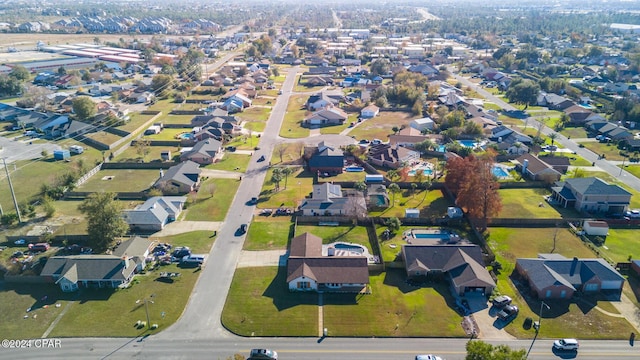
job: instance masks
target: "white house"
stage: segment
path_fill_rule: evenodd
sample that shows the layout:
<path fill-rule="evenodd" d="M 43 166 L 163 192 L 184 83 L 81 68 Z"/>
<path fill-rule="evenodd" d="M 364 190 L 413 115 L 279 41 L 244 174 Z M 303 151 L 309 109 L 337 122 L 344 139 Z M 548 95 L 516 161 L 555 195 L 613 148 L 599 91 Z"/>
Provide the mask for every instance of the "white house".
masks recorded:
<path fill-rule="evenodd" d="M 428 117 L 424 117 L 426 118 L 415 119 L 410 122 L 410 127 L 411 127 L 418 130 L 422 132 L 424 130 L 431 130 L 433 129 L 435 124 L 433 120 Z"/>

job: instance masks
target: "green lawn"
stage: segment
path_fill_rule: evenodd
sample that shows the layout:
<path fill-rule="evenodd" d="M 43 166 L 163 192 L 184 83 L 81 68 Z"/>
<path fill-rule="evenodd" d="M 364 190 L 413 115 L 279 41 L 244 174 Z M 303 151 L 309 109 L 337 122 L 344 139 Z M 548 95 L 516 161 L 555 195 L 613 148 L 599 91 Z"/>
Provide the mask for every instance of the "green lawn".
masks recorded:
<path fill-rule="evenodd" d="M 231 171 L 246 172 L 249 163 L 251 159 L 251 155 L 239 154 L 235 154 L 231 152 L 225 152 L 223 158 L 214 164 L 208 165 L 204 167 L 208 169 L 224 170 Z"/>
<path fill-rule="evenodd" d="M 349 172 L 345 171 L 345 172 L 338 174 L 334 176 L 324 177 L 319 180 L 322 182 L 343 182 L 341 181 L 348 182 L 364 182 L 366 174 L 364 171 L 360 172 Z"/>
<path fill-rule="evenodd" d="M 135 146 L 131 146 L 128 148 L 117 157 L 114 160 L 117 162 L 137 162 L 143 160 L 146 162 L 156 161 L 161 159 L 161 153 L 164 151 L 171 151 L 171 156 L 174 161 L 179 161 L 180 151 L 180 147 L 152 146 L 147 147 L 146 149 L 148 152 L 145 156 L 138 154 L 138 150 Z"/>
<path fill-rule="evenodd" d="M 285 216 L 255 216 L 248 229 L 247 237 L 244 243 L 243 249 L 255 251 L 280 249 L 283 250 L 287 249 L 290 237 L 293 233 L 293 222 L 291 222 L 291 217 Z"/>
<path fill-rule="evenodd" d="M 583 142 L 578 144 L 584 145 L 584 147 L 588 149 L 597 154 L 604 154 L 607 160 L 613 160 L 622 161 L 624 157 L 620 155 L 620 151 L 615 144 L 595 142 Z"/>
<path fill-rule="evenodd" d="M 606 238 L 604 245 L 597 248 L 604 257 L 614 262 L 627 262 L 630 255 L 634 259 L 638 259 L 640 256 L 640 243 L 638 240 L 638 230 L 634 229 L 615 229 L 609 228 L 609 234 Z"/>
<path fill-rule="evenodd" d="M 279 135 L 286 138 L 305 138 L 309 136 L 309 129 L 301 126 L 303 120 L 309 112 L 304 107 L 309 95 L 294 95 L 290 97 L 286 112 L 280 131 Z"/>
<path fill-rule="evenodd" d="M 625 161 L 624 170 L 632 174 L 633 176 L 638 177 L 640 178 L 640 164 L 636 163 L 627 164 Z M 623 166 L 619 165 L 620 168 Z"/>
<path fill-rule="evenodd" d="M 179 140 L 178 135 L 185 133 L 190 133 L 192 129 L 188 128 L 164 128 L 160 133 L 152 135 L 145 135 L 143 139 L 154 140 Z"/>
<path fill-rule="evenodd" d="M 238 114 L 239 118 L 245 121 L 256 122 L 261 122 L 265 123 L 268 119 L 271 111 L 271 107 L 265 107 L 262 106 L 258 107 L 251 107 Z"/>
<path fill-rule="evenodd" d="M 502 189 L 498 190 L 499 194 L 501 198 L 503 207 L 498 217 L 503 218 L 550 218 L 579 217 L 579 214 L 572 210 L 559 207 L 555 207 L 546 202 L 543 196 L 550 194 L 549 190 L 541 188 L 542 189 Z"/>
<path fill-rule="evenodd" d="M 259 143 L 260 138 L 256 134 L 249 137 L 246 135 L 241 135 L 234 138 L 229 142 L 224 145 L 227 146 L 234 146 L 240 150 L 253 150 Z"/>
<path fill-rule="evenodd" d="M 97 173 L 88 181 L 77 189 L 78 191 L 93 192 L 103 191 L 122 192 L 128 192 L 143 191 L 151 187 L 159 176 L 159 170 L 123 169 L 111 169 L 109 170 L 101 170 Z M 110 180 L 108 177 L 112 177 Z"/>
<path fill-rule="evenodd" d="M 147 121 L 151 119 L 155 115 L 148 115 L 137 113 L 132 113 L 130 116 L 130 120 L 125 124 L 116 128 L 126 131 L 131 133 L 135 131 Z"/>
<path fill-rule="evenodd" d="M 414 195 L 410 190 L 403 190 L 395 195 L 395 206 L 385 209 L 368 212 L 370 216 L 397 217 L 404 217 L 406 208 L 416 208 L 420 209 L 420 217 L 434 217 L 438 218 L 446 215 L 447 207 L 452 205 L 440 190 L 430 190 L 425 194 L 425 190 L 416 190 Z M 393 195 L 389 194 L 390 201 L 393 201 Z"/>
<path fill-rule="evenodd" d="M 369 276 L 370 282 L 371 294 L 366 295 L 344 294 L 325 294 L 323 310 L 324 314 L 324 325 L 328 330 L 328 336 L 425 337 L 464 337 L 465 333 L 460 325 L 462 318 L 454 309 L 455 302 L 446 283 L 435 283 L 431 286 L 425 287 L 414 287 L 405 283 L 406 275 L 402 269 L 388 269 L 386 273 Z"/>
<path fill-rule="evenodd" d="M 260 193 L 258 208 L 277 208 L 283 206 L 296 209 L 303 197 L 309 194 L 312 190 L 314 175 L 301 169 L 296 173 L 289 175 L 286 189 L 284 179 L 281 183 L 279 192 L 275 192 L 275 184 L 271 183 L 272 169 L 270 169 L 267 174 L 265 181 Z"/>
<path fill-rule="evenodd" d="M 590 166 L 593 164 L 590 162 L 578 155 L 564 152 L 555 152 L 554 151 L 553 156 L 558 157 L 565 157 L 569 158 L 570 166 Z M 538 156 L 542 156 L 551 155 L 551 153 L 542 151 L 538 155 Z"/>
<path fill-rule="evenodd" d="M 298 293 L 289 291 L 286 281 L 286 267 L 252 267 L 250 268 L 238 268 L 235 273 L 223 311 L 221 320 L 225 328 L 238 335 L 245 336 L 318 336 L 318 295 L 314 293 Z"/>
<path fill-rule="evenodd" d="M 584 127 L 566 127 L 560 131 L 561 134 L 567 137 L 576 139 L 577 138 L 587 138 L 588 136 L 587 132 Z"/>
<path fill-rule="evenodd" d="M 297 236 L 307 232 L 323 238 L 323 244 L 328 244 L 334 242 L 346 242 L 359 244 L 368 247 L 370 254 L 372 251 L 366 227 L 362 226 L 326 226 L 304 225 L 298 225 L 296 231 L 296 236 Z"/>
<path fill-rule="evenodd" d="M 410 119 L 417 118 L 410 113 L 400 112 L 381 112 L 380 115 L 372 119 L 365 120 L 352 130 L 349 134 L 351 136 L 355 136 L 356 139 L 366 139 L 370 140 L 376 138 L 386 141 L 389 135 L 393 134 L 392 128 L 396 127 L 400 128 L 402 125 L 409 126 Z"/>
<path fill-rule="evenodd" d="M 347 120 L 341 125 L 330 126 L 322 127 L 320 129 L 320 133 L 323 134 L 340 134 L 343 130 L 347 129 L 352 122 L 357 122 L 357 119 L 359 115 L 359 113 L 351 113 L 350 115 L 349 113 Z"/>
<path fill-rule="evenodd" d="M 191 124 L 191 120 L 196 115 L 176 115 L 165 113 L 158 120 L 158 122 L 162 122 L 164 124 L 178 124 L 189 125 Z"/>
<path fill-rule="evenodd" d="M 85 136 L 94 140 L 102 143 L 106 145 L 110 145 L 123 138 L 119 136 L 114 134 L 108 133 L 104 131 L 88 134 Z"/>
<path fill-rule="evenodd" d="M 497 260 L 502 264 L 502 270 L 498 272 L 498 288 L 501 293 L 512 296 L 515 304 L 519 306 L 520 312 L 517 319 L 507 326 L 506 330 L 513 335 L 521 338 L 532 337 L 532 331 L 524 330 L 521 325 L 525 317 L 536 318 L 539 310 L 540 303 L 530 297 L 528 292 L 522 293 L 515 289 L 510 279 L 515 267 L 515 259 L 520 258 L 535 258 L 540 253 L 557 253 L 567 257 L 591 258 L 595 255 L 575 236 L 564 228 L 537 228 L 533 229 L 515 228 L 490 228 L 488 244 L 494 252 Z M 626 320 L 607 316 L 582 303 L 578 305 L 564 301 L 544 301 L 552 308 L 543 312 L 544 322 L 548 325 L 541 327 L 541 338 L 568 337 L 600 339 L 625 339 L 633 329 Z M 609 304 L 601 301 L 604 308 Z"/>
<path fill-rule="evenodd" d="M 196 203 L 190 203 L 188 206 L 185 220 L 192 221 L 223 221 L 239 187 L 239 181 L 235 179 L 218 179 L 212 178 L 206 180 L 202 183 L 198 193 Z M 213 185 L 213 196 L 211 196 L 210 189 Z"/>
<path fill-rule="evenodd" d="M 283 164 L 287 164 L 300 163 L 303 149 L 305 145 L 301 142 L 293 143 L 284 143 L 277 144 L 272 154 L 271 161 L 273 165 Z M 280 156 L 280 152 L 279 150 L 282 145 L 285 149 L 282 153 L 282 159 Z"/>
<path fill-rule="evenodd" d="M 53 338 L 60 337 L 132 337 L 146 333 L 146 329 L 135 329 L 134 324 L 139 320 L 147 321 L 144 306 L 137 301 L 154 293 L 153 303 L 148 304 L 151 322 L 159 325 L 158 331 L 165 329 L 179 318 L 187 302 L 199 273 L 193 269 L 181 269 L 174 265 L 168 265 L 135 277 L 131 288 L 118 290 L 86 290 L 75 293 L 62 293 L 56 285 L 23 285 L 17 286 L 6 284 L 0 292 L 0 334 L 7 338 L 39 338 L 64 309 L 69 307 L 49 336 Z M 189 246 L 194 252 L 205 253 L 209 251 L 212 241 L 208 236 L 208 232 L 194 232 L 172 237 L 158 238 L 163 242 L 168 242 L 174 245 Z M 160 271 L 181 272 L 180 278 L 171 284 L 156 281 Z M 30 307 L 34 309 L 27 314 L 25 310 Z M 29 319 L 23 319 L 23 315 L 29 315 Z M 165 317 L 160 316 L 164 311 Z"/>

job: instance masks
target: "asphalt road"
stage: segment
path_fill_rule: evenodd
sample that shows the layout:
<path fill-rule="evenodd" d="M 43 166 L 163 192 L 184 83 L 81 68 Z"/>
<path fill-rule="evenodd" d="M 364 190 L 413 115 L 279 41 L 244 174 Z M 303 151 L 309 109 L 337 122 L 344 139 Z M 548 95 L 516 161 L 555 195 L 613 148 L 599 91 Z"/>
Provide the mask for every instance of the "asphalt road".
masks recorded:
<path fill-rule="evenodd" d="M 236 353 L 247 355 L 251 348 L 272 348 L 278 352 L 280 360 L 324 360 L 328 359 L 343 360 L 390 360 L 414 359 L 416 354 L 437 354 L 448 360 L 462 360 L 465 356 L 466 339 L 406 339 L 384 338 L 292 338 L 256 339 L 234 338 L 223 339 L 163 340 L 155 337 L 145 339 L 141 338 L 133 339 L 60 339 L 60 348 L 35 348 L 35 344 L 29 349 L 0 349 L 0 358 L 9 359 L 98 359 L 226 359 Z M 626 341 L 581 341 L 579 352 L 553 352 L 551 340 L 538 340 L 529 355 L 529 359 L 537 360 L 580 359 L 639 359 L 640 349 L 632 348 Z M 499 342 L 515 348 L 528 350 L 532 340 L 519 340 L 515 341 Z"/>

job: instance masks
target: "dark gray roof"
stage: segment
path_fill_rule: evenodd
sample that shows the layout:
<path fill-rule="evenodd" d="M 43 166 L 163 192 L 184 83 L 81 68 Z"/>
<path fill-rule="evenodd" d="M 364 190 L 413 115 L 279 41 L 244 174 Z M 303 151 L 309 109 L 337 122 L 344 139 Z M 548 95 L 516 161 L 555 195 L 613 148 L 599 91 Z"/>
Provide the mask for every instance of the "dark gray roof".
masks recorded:
<path fill-rule="evenodd" d="M 170 167 L 159 181 L 174 181 L 183 184 L 187 185 L 192 186 L 197 183 L 199 174 L 201 173 L 201 169 L 199 169 L 199 164 L 189 160 L 187 160 L 177 165 Z"/>
<path fill-rule="evenodd" d="M 616 184 L 610 184 L 596 177 L 591 177 L 589 178 L 572 178 L 566 179 L 565 183 L 579 193 L 584 195 L 595 194 L 602 195 L 600 194 L 617 195 L 632 195 L 628 191 Z"/>
<path fill-rule="evenodd" d="M 369 283 L 369 275 L 368 271 L 367 258 L 363 256 L 354 257 L 342 256 L 328 256 L 324 257 L 302 258 L 289 258 L 287 268 L 287 283 L 299 277 L 304 276 L 314 280 L 319 284 L 334 283 L 346 284 L 350 283 L 354 283 L 358 284 L 363 283 Z"/>
<path fill-rule="evenodd" d="M 61 278 L 65 278 L 74 283 L 85 280 L 125 280 L 131 277 L 135 269 L 135 264 L 133 260 L 129 259 L 123 259 L 117 256 L 111 255 L 78 255 L 76 256 L 53 256 L 49 258 L 42 271 L 40 276 L 58 276 Z"/>
<path fill-rule="evenodd" d="M 581 285 L 595 277 L 599 278 L 603 281 L 613 281 L 620 280 L 624 281 L 624 277 L 603 259 L 598 258 L 592 259 L 563 259 L 555 257 L 551 258 L 529 258 L 517 259 L 517 263 L 526 273 L 529 279 L 539 290 L 550 286 L 562 284 L 573 289 L 579 289 Z"/>
<path fill-rule="evenodd" d="M 407 267 L 411 267 L 418 263 L 422 264 L 426 269 L 433 270 L 439 270 L 446 271 L 445 268 L 452 268 L 453 264 L 447 265 L 453 256 L 461 251 L 465 252 L 472 259 L 481 264 L 483 263 L 482 254 L 480 247 L 476 245 L 421 245 L 407 244 L 402 247 L 403 256 Z"/>

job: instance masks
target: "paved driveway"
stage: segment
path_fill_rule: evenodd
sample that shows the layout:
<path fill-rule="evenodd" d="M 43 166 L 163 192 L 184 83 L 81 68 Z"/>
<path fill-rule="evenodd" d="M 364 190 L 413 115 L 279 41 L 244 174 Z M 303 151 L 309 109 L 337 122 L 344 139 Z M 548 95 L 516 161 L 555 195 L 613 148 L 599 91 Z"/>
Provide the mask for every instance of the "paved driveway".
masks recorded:
<path fill-rule="evenodd" d="M 238 261 L 237 267 L 247 267 L 270 266 L 285 266 L 288 254 L 287 255 L 286 250 L 278 250 L 256 251 L 247 251 L 243 250 L 240 254 Z"/>
<path fill-rule="evenodd" d="M 6 158 L 7 163 L 10 163 L 21 160 L 28 160 L 40 158 L 43 150 L 46 150 L 49 154 L 51 156 L 54 150 L 58 150 L 62 148 L 56 144 L 46 143 L 41 143 L 37 144 L 32 142 L 35 140 L 27 137 L 13 138 L 17 140 L 10 139 L 0 136 L 0 157 Z"/>

